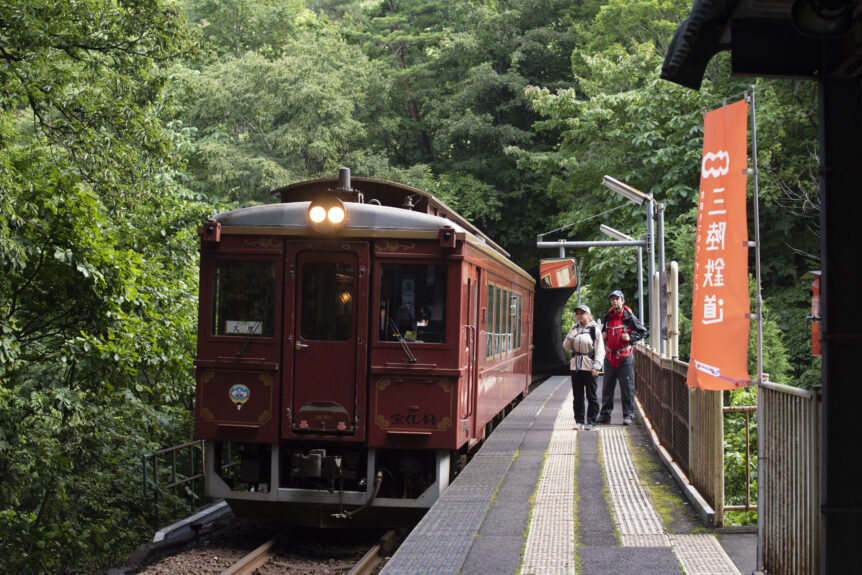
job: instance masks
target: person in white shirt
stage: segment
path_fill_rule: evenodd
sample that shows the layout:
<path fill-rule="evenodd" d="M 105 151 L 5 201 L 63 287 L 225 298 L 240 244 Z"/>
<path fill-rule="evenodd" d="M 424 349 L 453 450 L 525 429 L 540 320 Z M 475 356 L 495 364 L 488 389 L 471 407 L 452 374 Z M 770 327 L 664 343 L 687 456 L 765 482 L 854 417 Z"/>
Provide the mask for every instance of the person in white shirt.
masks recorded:
<path fill-rule="evenodd" d="M 604 343 L 601 334 L 601 327 L 594 321 L 588 305 L 577 305 L 575 312 L 577 322 L 571 329 L 563 342 L 563 349 L 572 352 L 570 366 L 573 396 L 573 407 L 576 424 L 574 429 L 587 430 L 594 430 L 599 410 L 599 405 L 597 397 L 597 377 L 604 361 L 605 355 Z M 587 409 L 585 414 L 584 399 L 586 395 Z"/>

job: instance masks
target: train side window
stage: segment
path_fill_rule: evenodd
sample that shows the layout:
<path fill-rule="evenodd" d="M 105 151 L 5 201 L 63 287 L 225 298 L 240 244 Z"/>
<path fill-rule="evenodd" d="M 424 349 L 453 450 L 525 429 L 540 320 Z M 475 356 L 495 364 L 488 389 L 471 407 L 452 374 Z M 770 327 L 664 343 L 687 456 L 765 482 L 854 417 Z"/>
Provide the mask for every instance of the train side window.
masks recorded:
<path fill-rule="evenodd" d="M 520 349 L 521 347 L 522 314 L 523 297 L 521 294 L 517 294 L 516 313 L 515 321 L 516 325 L 515 332 L 515 349 Z"/>
<path fill-rule="evenodd" d="M 512 320 L 510 303 L 512 294 L 508 290 L 504 290 L 503 306 L 500 312 L 505 315 L 505 324 L 503 348 L 506 353 L 512 350 L 512 340 L 511 336 L 513 324 Z"/>
<path fill-rule="evenodd" d="M 509 321 L 508 340 L 509 351 L 517 349 L 516 341 L 516 337 L 515 335 L 518 328 L 517 315 L 517 301 L 518 295 L 513 291 L 509 293 L 508 306 Z"/>
<path fill-rule="evenodd" d="M 498 348 L 498 353 L 502 355 L 506 353 L 507 311 L 506 307 L 507 295 L 507 290 L 503 288 L 499 288 L 499 300 L 497 306 L 497 311 L 500 317 L 500 323 L 498 327 L 498 339 L 499 343 Z"/>
<path fill-rule="evenodd" d="M 378 341 L 399 341 L 398 332 L 408 341 L 422 343 L 445 343 L 446 327 L 447 278 L 448 274 L 447 265 L 384 263 L 380 265 L 380 287 Z"/>
<path fill-rule="evenodd" d="M 488 316 L 486 328 L 486 338 L 487 342 L 486 357 L 491 358 L 494 354 L 493 350 L 494 332 L 493 312 L 494 304 L 494 286 L 490 284 L 488 286 L 488 300 L 487 302 Z"/>
<path fill-rule="evenodd" d="M 502 331 L 501 314 L 501 299 L 502 291 L 500 287 L 495 286 L 494 317 L 494 332 L 495 336 L 494 351 L 494 355 L 497 355 L 501 353 L 501 335 Z"/>
<path fill-rule="evenodd" d="M 276 277 L 276 266 L 275 261 L 257 260 L 220 259 L 215 262 L 214 268 L 212 322 L 212 334 L 218 336 L 274 337 Z"/>

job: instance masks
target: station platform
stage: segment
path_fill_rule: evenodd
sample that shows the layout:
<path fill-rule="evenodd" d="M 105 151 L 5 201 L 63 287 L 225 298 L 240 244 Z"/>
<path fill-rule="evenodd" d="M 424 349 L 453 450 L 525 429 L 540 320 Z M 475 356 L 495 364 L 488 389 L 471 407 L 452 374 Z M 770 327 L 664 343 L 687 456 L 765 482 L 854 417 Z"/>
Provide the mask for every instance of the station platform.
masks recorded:
<path fill-rule="evenodd" d="M 705 529 L 652 448 L 640 416 L 633 426 L 623 426 L 618 391 L 611 423 L 589 431 L 574 431 L 570 378 L 556 375 L 538 386 L 504 420 L 387 563 L 379 575 L 669 575 L 748 575 L 756 569 L 756 533 L 719 533 Z"/>

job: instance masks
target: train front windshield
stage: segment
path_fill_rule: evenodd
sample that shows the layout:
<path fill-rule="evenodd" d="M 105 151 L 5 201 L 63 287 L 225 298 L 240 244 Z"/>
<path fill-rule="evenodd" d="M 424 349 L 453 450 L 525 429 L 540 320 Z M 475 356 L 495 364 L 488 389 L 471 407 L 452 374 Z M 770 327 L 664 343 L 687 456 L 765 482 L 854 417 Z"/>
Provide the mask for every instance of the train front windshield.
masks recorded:
<path fill-rule="evenodd" d="M 379 342 L 399 341 L 399 334 L 407 340 L 422 343 L 445 343 L 447 266 L 431 264 L 385 264 L 381 264 L 378 338 Z"/>
<path fill-rule="evenodd" d="M 212 321 L 212 335 L 225 336 L 274 337 L 276 277 L 275 263 L 271 261 L 256 260 L 225 259 L 216 261 L 214 272 L 214 291 Z"/>

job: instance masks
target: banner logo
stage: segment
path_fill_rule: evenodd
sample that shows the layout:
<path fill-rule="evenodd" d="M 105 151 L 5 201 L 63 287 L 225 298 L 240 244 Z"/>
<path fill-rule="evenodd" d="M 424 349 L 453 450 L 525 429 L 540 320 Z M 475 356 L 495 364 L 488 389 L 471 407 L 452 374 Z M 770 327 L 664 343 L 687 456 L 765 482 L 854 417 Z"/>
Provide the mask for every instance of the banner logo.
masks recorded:
<path fill-rule="evenodd" d="M 702 162 L 702 178 L 717 177 L 725 175 L 728 173 L 730 165 L 730 155 L 726 150 L 721 150 L 716 153 L 708 152 L 704 154 Z M 708 164 L 713 167 L 707 167 Z"/>

